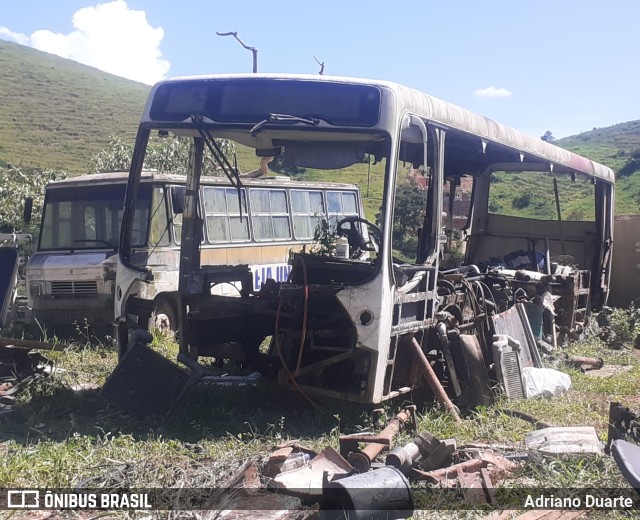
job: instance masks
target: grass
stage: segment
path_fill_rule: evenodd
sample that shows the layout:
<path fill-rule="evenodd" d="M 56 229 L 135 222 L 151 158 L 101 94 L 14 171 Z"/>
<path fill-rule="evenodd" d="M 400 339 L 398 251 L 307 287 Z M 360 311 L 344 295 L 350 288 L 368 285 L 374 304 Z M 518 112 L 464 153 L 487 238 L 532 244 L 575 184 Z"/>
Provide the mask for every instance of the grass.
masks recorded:
<path fill-rule="evenodd" d="M 328 400 L 319 401 L 331 414 L 318 413 L 298 394 L 274 387 L 264 381 L 258 388 L 223 388 L 200 385 L 191 389 L 173 414 L 163 422 L 155 419 L 135 420 L 115 409 L 94 390 L 74 390 L 74 385 L 85 383 L 102 384 L 117 362 L 115 348 L 83 342 L 71 342 L 64 351 L 45 353 L 56 367 L 50 378 L 38 381 L 19 394 L 15 412 L 4 417 L 0 435 L 0 481 L 6 487 L 97 488 L 134 487 L 195 487 L 212 488 L 221 484 L 250 458 L 262 464 L 275 446 L 294 439 L 307 447 L 318 450 L 326 446 L 338 447 L 339 434 L 376 430 L 368 409 L 359 405 Z M 640 389 L 640 360 L 627 342 L 622 350 L 612 350 L 596 338 L 568 345 L 565 350 L 569 355 L 602 356 L 607 366 L 631 367 L 626 371 L 599 378 L 559 365 L 572 377 L 572 389 L 565 395 L 551 399 L 507 400 L 501 397 L 494 405 L 463 413 L 462 425 L 456 424 L 450 415 L 437 408 L 429 408 L 418 416 L 418 431 L 428 431 L 439 438 L 455 438 L 459 446 L 469 442 L 508 446 L 508 451 L 523 452 L 525 435 L 533 429 L 532 424 L 507 414 L 504 410 L 519 410 L 558 426 L 594 426 L 601 440 L 606 440 L 609 401 L 619 401 L 634 409 L 638 408 Z M 556 488 L 609 488 L 626 486 L 612 460 L 606 458 L 561 460 L 544 463 L 533 461 L 523 465 L 505 485 L 535 485 Z M 153 346 L 169 358 L 175 357 L 176 345 L 169 339 L 156 335 Z M 615 311 L 610 321 L 617 328 L 623 327 L 632 311 Z M 482 516 L 477 511 L 450 512 L 450 518 L 474 518 Z M 416 512 L 415 518 L 436 518 L 436 510 Z M 399 445 L 411 439 L 411 432 L 403 432 L 397 441 Z M 392 416 L 399 403 L 385 405 L 387 416 Z M 134 513 L 118 512 L 120 518 L 137 518 Z M 626 330 L 627 338 L 635 331 Z M 427 502 L 422 507 L 435 507 Z"/>
<path fill-rule="evenodd" d="M 149 89 L 148 86 L 111 75 L 87 66 L 10 42 L 0 40 L 0 91 L 3 102 L 0 106 L 0 158 L 17 166 L 24 165 L 49 169 L 62 169 L 72 174 L 87 173 L 91 155 L 108 145 L 109 135 L 121 135 L 133 140 Z"/>

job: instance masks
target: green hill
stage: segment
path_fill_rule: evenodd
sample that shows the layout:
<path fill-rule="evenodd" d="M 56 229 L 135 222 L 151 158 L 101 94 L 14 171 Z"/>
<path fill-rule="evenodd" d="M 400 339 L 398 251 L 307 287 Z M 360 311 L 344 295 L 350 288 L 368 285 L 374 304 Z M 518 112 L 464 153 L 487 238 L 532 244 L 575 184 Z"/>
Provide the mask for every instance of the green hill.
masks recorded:
<path fill-rule="evenodd" d="M 109 135 L 120 135 L 134 138 L 138 122 L 149 90 L 148 86 L 121 78 L 78 63 L 13 43 L 0 40 L 0 128 L 0 159 L 13 164 L 65 170 L 72 174 L 86 173 L 90 157 L 108 143 Z"/>
<path fill-rule="evenodd" d="M 0 99 L 0 162 L 51 169 L 63 169 L 71 174 L 86 173 L 91 156 L 107 146 L 110 135 L 121 136 L 132 142 L 149 88 L 145 85 L 114 76 L 92 68 L 20 45 L 0 40 Z M 614 169 L 618 177 L 616 213 L 637 213 L 639 209 L 638 199 L 640 192 L 640 120 L 597 129 L 555 141 L 558 145 L 607 165 Z M 369 191 L 370 199 L 365 201 L 368 216 L 372 216 L 378 207 L 382 191 L 383 172 L 377 164 L 369 171 L 366 165 L 356 165 L 344 181 L 359 184 L 364 196 Z M 239 148 L 238 157 L 240 167 L 244 170 L 257 168 L 257 160 L 251 152 Z M 306 177 L 324 181 L 323 171 L 308 171 Z"/>
<path fill-rule="evenodd" d="M 628 164 L 634 153 L 640 152 L 640 120 L 635 120 L 603 128 L 598 128 L 572 136 L 554 141 L 555 144 L 592 159 L 608 166 L 618 173 Z"/>
<path fill-rule="evenodd" d="M 616 214 L 638 213 L 640 209 L 640 120 L 635 120 L 603 128 L 595 128 L 590 131 L 558 140 L 553 143 L 562 147 L 611 167 L 616 173 Z"/>

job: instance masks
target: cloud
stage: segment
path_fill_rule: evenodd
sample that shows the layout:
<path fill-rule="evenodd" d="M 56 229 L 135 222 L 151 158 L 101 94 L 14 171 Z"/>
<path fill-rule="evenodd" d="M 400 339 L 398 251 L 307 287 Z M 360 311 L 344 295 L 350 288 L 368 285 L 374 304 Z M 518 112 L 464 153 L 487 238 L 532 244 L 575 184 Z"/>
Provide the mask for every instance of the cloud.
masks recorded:
<path fill-rule="evenodd" d="M 29 45 L 29 38 L 22 34 L 13 32 L 6 27 L 0 26 L 0 39 L 8 40 L 13 41 L 22 45 Z"/>
<path fill-rule="evenodd" d="M 496 88 L 491 86 L 486 88 L 480 89 L 476 89 L 473 93 L 474 96 L 480 98 L 497 98 L 512 97 L 512 92 L 505 88 Z"/>
<path fill-rule="evenodd" d="M 130 9 L 124 0 L 113 1 L 82 8 L 73 14 L 72 23 L 75 30 L 67 34 L 55 33 L 49 30 L 37 30 L 29 36 L 15 33 L 4 27 L 0 27 L 0 37 L 97 68 L 106 72 L 144 83 L 151 84 L 164 77 L 170 69 L 170 63 L 161 56 L 160 45 L 164 37 L 164 31 L 161 27 L 155 28 L 149 24 L 144 11 Z"/>

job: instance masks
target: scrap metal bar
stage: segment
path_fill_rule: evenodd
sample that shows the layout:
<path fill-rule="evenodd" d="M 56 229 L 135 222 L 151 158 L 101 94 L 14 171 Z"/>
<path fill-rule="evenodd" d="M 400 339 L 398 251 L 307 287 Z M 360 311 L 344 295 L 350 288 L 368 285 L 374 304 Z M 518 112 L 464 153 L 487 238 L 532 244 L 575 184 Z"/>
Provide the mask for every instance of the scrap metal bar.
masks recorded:
<path fill-rule="evenodd" d="M 452 479 L 456 477 L 459 470 L 465 473 L 474 473 L 487 466 L 487 462 L 480 459 L 472 459 L 448 467 L 426 472 L 415 468 L 413 470 L 418 477 L 422 480 L 426 480 L 432 483 L 438 483 L 444 480 Z"/>
<path fill-rule="evenodd" d="M 602 358 L 578 357 L 568 357 L 567 361 L 574 366 L 580 368 L 584 365 L 590 368 L 595 369 L 599 369 L 604 366 L 604 362 Z"/>
<path fill-rule="evenodd" d="M 553 180 L 554 192 L 558 221 L 560 237 L 561 241 L 562 253 L 565 256 L 566 252 L 565 236 L 563 228 L 563 222 L 561 212 L 559 196 L 557 178 L 554 177 Z"/>
<path fill-rule="evenodd" d="M 420 345 L 415 338 L 411 338 L 411 344 L 415 356 L 419 363 L 419 366 L 422 370 L 423 375 L 437 399 L 452 415 L 457 423 L 461 423 L 462 422 L 457 410 L 447 395 L 438 378 L 422 350 Z"/>
<path fill-rule="evenodd" d="M 54 351 L 64 351 L 67 346 L 59 344 L 55 344 L 31 340 L 27 340 L 14 338 L 8 338 L 0 337 L 0 347 L 17 347 L 21 348 Z"/>

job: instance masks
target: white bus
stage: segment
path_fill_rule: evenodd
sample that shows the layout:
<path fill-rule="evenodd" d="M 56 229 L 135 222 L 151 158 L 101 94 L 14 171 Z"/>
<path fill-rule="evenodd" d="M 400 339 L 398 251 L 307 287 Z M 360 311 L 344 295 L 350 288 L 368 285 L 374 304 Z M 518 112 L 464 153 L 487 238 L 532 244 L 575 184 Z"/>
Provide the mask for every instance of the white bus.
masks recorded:
<path fill-rule="evenodd" d="M 47 187 L 37 252 L 30 257 L 26 270 L 29 305 L 26 322 L 30 328 L 67 333 L 86 324 L 101 332 L 113 333 L 116 259 L 128 172 L 116 172 L 81 176 L 51 183 Z M 259 291 L 268 278 L 282 283 L 289 276 L 288 253 L 312 242 L 318 221 L 334 222 L 345 217 L 359 217 L 362 213 L 358 188 L 349 184 L 294 181 L 287 177 L 246 179 L 240 194 L 226 178 L 206 177 L 199 188 L 204 212 L 200 243 L 207 261 L 225 263 L 243 262 L 251 266 L 251 290 Z M 186 177 L 145 171 L 136 197 L 134 221 L 130 243 L 133 249 L 132 261 L 148 273 L 150 280 L 144 283 L 137 281 L 130 286 L 127 314 L 138 325 L 147 327 L 152 314 L 159 328 L 176 329 L 179 252 Z M 238 289 L 229 283 L 217 288 L 218 294 L 239 295 Z"/>
<path fill-rule="evenodd" d="M 246 356 L 267 374 L 279 369 L 280 378 L 300 391 L 375 404 L 426 385 L 438 395 L 438 386 L 429 374 L 430 369 L 450 397 L 479 401 L 494 380 L 491 338 L 495 327 L 491 316 L 513 307 L 517 300 L 516 279 L 503 272 L 515 252 L 520 270 L 530 257 L 529 271 L 546 270 L 548 276 L 560 276 L 551 268 L 565 262 L 565 273 L 574 268 L 583 274 L 574 295 L 585 307 L 596 308 L 606 300 L 609 273 L 614 179 L 612 170 L 555 146 L 418 91 L 390 82 L 335 77 L 274 74 L 200 76 L 163 81 L 152 88 L 139 126 L 125 203 L 116 285 L 116 314 L 120 351 L 125 354 L 132 325 L 128 306 L 135 296 L 131 288 L 142 286 L 156 275 L 136 261 L 135 208 L 143 182 L 142 171 L 148 139 L 152 133 L 186 136 L 193 142 L 183 216 L 179 283 L 180 361 L 195 371 L 200 356 L 238 360 Z M 307 253 L 293 254 L 289 279 L 256 293 L 248 263 L 229 253 L 213 257 L 200 245 L 201 218 L 208 211 L 200 196 L 204 150 L 215 151 L 215 139 L 227 139 L 255 150 L 256 157 L 281 156 L 286 164 L 324 172 L 325 178 L 341 180 L 368 157 L 384 171 L 384 194 L 376 222 L 346 218 L 338 223 L 351 248 L 347 258 Z M 442 273 L 439 263 L 448 228 L 443 219 L 444 184 L 450 182 L 449 198 L 462 177 L 472 178 L 466 240 L 466 266 Z M 534 179 L 541 175 L 556 181 L 548 191 L 557 203 L 538 216 Z M 560 213 L 566 201 L 564 186 L 577 181 L 586 200 L 584 212 Z M 517 193 L 517 181 L 535 191 L 520 200 L 502 204 L 500 185 Z M 214 287 L 229 280 L 242 285 L 240 299 L 215 294 Z M 255 346 L 266 336 L 273 336 L 270 350 L 258 356 Z M 240 189 L 243 185 L 233 164 L 226 164 L 226 173 Z M 511 207 L 532 209 L 530 213 L 511 214 Z M 404 195 L 420 194 L 417 206 Z"/>

